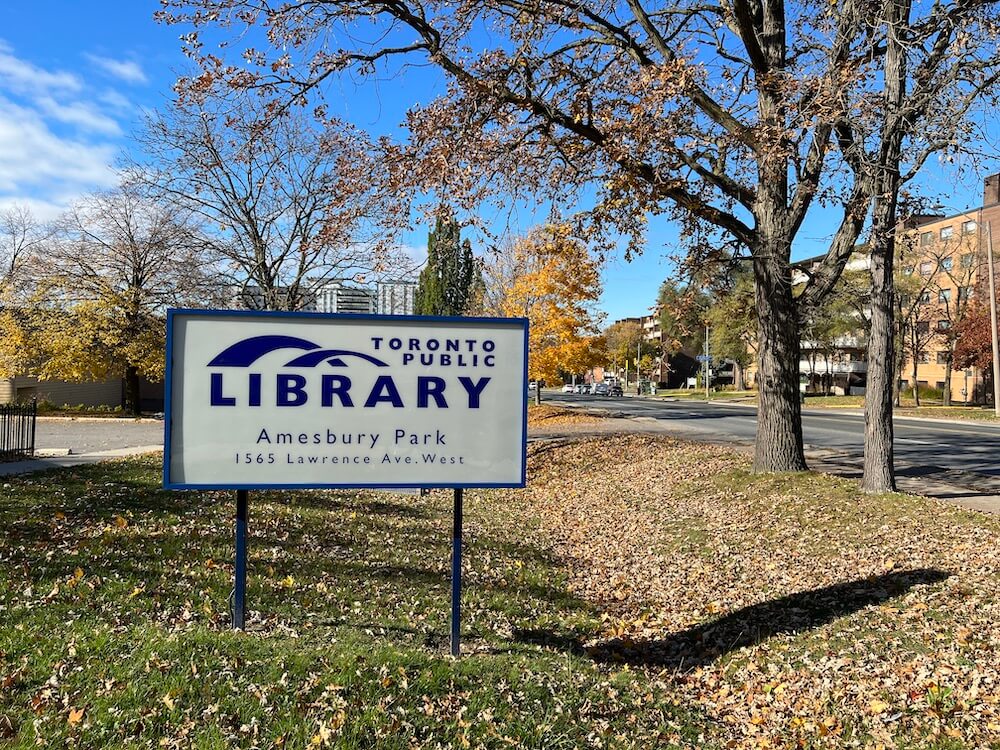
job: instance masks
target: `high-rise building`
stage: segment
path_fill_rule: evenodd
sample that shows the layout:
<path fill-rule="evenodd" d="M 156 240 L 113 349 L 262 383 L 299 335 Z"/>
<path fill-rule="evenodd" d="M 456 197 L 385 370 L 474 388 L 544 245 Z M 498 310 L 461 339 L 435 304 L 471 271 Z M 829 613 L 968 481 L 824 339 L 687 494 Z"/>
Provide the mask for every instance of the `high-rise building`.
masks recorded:
<path fill-rule="evenodd" d="M 350 286 L 340 279 L 323 283 L 313 288 L 312 293 L 312 300 L 308 305 L 303 307 L 304 310 L 327 313 L 345 313 L 370 314 L 375 311 L 375 297 L 372 291 L 360 287 Z"/>
<path fill-rule="evenodd" d="M 415 298 L 417 283 L 410 281 L 395 280 L 378 282 L 376 286 L 376 313 L 386 315 L 415 315 Z"/>

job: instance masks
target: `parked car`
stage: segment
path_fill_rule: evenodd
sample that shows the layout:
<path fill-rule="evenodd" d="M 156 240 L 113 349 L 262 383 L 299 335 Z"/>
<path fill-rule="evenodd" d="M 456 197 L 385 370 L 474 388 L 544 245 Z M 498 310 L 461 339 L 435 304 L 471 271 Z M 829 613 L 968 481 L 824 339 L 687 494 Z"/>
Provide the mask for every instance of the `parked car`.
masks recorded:
<path fill-rule="evenodd" d="M 605 383 L 595 383 L 592 387 L 592 393 L 595 395 L 609 395 L 609 386 Z"/>
<path fill-rule="evenodd" d="M 582 383 L 575 386 L 575 392 L 579 394 L 584 394 L 589 392 L 588 386 Z"/>
<path fill-rule="evenodd" d="M 563 393 L 573 393 L 575 389 L 574 388 L 573 384 L 567 383 L 562 386 L 561 391 Z"/>

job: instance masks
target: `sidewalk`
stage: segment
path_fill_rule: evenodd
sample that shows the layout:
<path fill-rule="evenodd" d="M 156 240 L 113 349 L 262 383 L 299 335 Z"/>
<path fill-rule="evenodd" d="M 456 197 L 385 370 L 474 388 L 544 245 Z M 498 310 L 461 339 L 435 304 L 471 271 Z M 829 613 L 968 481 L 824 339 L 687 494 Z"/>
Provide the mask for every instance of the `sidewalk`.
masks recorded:
<path fill-rule="evenodd" d="M 121 457 L 137 455 L 162 451 L 163 445 L 149 445 L 78 454 L 44 455 L 28 460 L 4 463 L 0 463 L 0 476 L 8 476 L 38 472 L 58 468 L 64 468 L 90 464 Z"/>

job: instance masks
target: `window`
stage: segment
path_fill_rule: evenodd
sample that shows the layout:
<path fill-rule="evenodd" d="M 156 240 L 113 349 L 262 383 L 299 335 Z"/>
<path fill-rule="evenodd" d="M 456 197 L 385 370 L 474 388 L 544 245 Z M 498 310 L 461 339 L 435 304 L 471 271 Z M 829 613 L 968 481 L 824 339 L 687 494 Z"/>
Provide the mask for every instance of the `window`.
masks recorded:
<path fill-rule="evenodd" d="M 920 352 L 917 358 L 918 364 L 925 364 L 929 363 L 929 356 L 927 352 Z"/>
<path fill-rule="evenodd" d="M 937 381 L 935 387 L 939 390 L 943 390 L 945 386 L 945 385 L 944 381 Z"/>
<path fill-rule="evenodd" d="M 933 271 L 933 263 L 930 261 L 925 261 L 920 264 L 920 274 L 923 276 L 929 276 Z"/>
<path fill-rule="evenodd" d="M 920 245 L 924 246 L 932 244 L 933 236 L 931 232 L 925 232 L 920 235 Z"/>
<path fill-rule="evenodd" d="M 973 234 L 976 230 L 977 226 L 976 222 L 973 220 L 969 220 L 962 223 L 961 228 L 962 234 L 965 235 Z"/>
<path fill-rule="evenodd" d="M 953 235 L 954 228 L 950 226 L 941 228 L 939 234 L 941 240 L 945 240 L 950 239 Z"/>
<path fill-rule="evenodd" d="M 940 262 L 940 267 L 942 270 L 949 271 L 952 269 L 953 263 L 952 258 L 948 257 L 949 258 L 943 258 Z"/>
<path fill-rule="evenodd" d="M 945 351 L 941 351 L 936 353 L 936 363 L 940 365 L 944 365 L 948 364 L 949 352 Z"/>
<path fill-rule="evenodd" d="M 919 334 L 924 334 L 929 333 L 929 321 L 917 321 L 916 326 L 916 332 Z"/>
<path fill-rule="evenodd" d="M 960 268 L 971 268 L 973 265 L 975 254 L 973 253 L 968 253 L 960 255 Z"/>
<path fill-rule="evenodd" d="M 943 303 L 948 303 L 951 298 L 951 289 L 941 289 L 938 293 L 938 302 Z"/>
<path fill-rule="evenodd" d="M 937 321 L 937 331 L 945 331 L 950 329 L 950 321 L 943 319 Z"/>
<path fill-rule="evenodd" d="M 929 290 L 925 290 L 921 293 L 920 300 L 920 304 L 926 304 L 930 303 L 931 299 L 931 294 Z"/>
<path fill-rule="evenodd" d="M 970 286 L 958 287 L 958 299 L 961 301 L 965 301 L 971 299 L 973 296 L 973 287 Z"/>

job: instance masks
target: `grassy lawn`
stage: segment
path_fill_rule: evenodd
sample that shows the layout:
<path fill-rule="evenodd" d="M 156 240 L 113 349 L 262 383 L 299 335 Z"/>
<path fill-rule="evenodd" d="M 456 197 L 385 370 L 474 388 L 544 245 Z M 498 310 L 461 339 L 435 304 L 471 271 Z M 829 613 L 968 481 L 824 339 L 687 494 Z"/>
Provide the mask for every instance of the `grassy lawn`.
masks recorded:
<path fill-rule="evenodd" d="M 816 475 L 753 477 L 742 457 L 721 448 L 647 436 L 623 436 L 564 445 L 532 444 L 527 490 L 470 491 L 467 496 L 464 616 L 466 656 L 456 662 L 447 656 L 451 493 L 419 497 L 367 492 L 251 493 L 250 632 L 235 635 L 228 629 L 227 600 L 232 581 L 232 499 L 228 493 L 166 493 L 159 489 L 158 462 L 144 458 L 6 480 L 0 495 L 0 747 L 650 748 L 655 747 L 991 747 L 1000 735 L 1000 522 L 902 494 L 861 497 L 851 484 Z"/>

